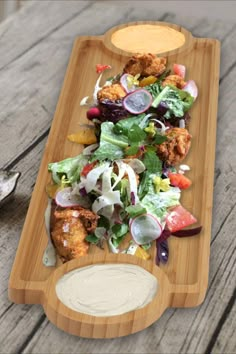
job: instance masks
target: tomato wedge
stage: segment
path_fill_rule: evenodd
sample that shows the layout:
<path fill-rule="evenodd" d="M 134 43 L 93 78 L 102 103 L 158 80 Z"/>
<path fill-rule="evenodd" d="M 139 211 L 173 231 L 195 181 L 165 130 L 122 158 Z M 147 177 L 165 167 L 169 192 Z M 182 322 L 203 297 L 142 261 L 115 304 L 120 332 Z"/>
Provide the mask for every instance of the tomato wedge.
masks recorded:
<path fill-rule="evenodd" d="M 184 79 L 186 71 L 186 69 L 184 65 L 178 64 L 174 64 L 173 66 L 173 70 L 175 74 L 183 78 Z"/>
<path fill-rule="evenodd" d="M 94 161 L 94 162 L 86 164 L 83 168 L 81 172 L 81 176 L 86 177 L 90 171 L 94 168 L 97 163 L 97 161 Z"/>
<path fill-rule="evenodd" d="M 170 231 L 171 232 L 175 232 L 184 228 L 197 222 L 197 219 L 188 211 L 180 205 L 178 205 L 171 210 L 166 219 L 166 225 Z"/>
<path fill-rule="evenodd" d="M 96 64 L 96 72 L 100 74 L 102 72 L 107 69 L 111 69 L 111 66 L 110 65 Z"/>
<path fill-rule="evenodd" d="M 170 180 L 170 184 L 175 187 L 179 187 L 181 189 L 187 189 L 191 184 L 192 183 L 191 180 L 182 174 L 180 173 L 169 173 L 168 176 Z"/>

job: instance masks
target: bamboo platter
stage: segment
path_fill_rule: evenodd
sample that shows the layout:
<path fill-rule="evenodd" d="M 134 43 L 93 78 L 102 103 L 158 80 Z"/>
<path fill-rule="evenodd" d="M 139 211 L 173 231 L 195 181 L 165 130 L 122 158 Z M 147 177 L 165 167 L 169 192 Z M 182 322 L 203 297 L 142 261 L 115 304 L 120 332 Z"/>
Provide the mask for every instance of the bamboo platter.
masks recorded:
<path fill-rule="evenodd" d="M 16 303 L 41 304 L 49 320 L 61 329 L 75 335 L 91 338 L 111 338 L 128 335 L 144 329 L 157 320 L 168 307 L 193 307 L 199 305 L 204 299 L 207 290 L 212 216 L 214 167 L 218 94 L 220 44 L 216 39 L 195 38 L 183 28 L 170 23 L 145 21 L 130 23 L 112 28 L 103 36 L 85 36 L 76 39 L 74 45 L 58 104 L 53 121 L 25 222 L 9 282 L 9 299 Z M 110 74 L 114 75 L 121 70 L 127 60 L 135 52 L 150 52 L 168 57 L 168 67 L 175 63 L 180 63 L 186 66 L 189 75 L 197 83 L 199 95 L 191 111 L 191 120 L 189 130 L 192 136 L 192 146 L 184 162 L 192 167 L 189 176 L 193 182 L 192 186 L 182 194 L 181 202 L 199 221 L 203 228 L 199 235 L 189 238 L 169 238 L 170 255 L 168 263 L 159 267 L 155 263 L 155 246 L 151 250 L 151 260 L 145 260 L 126 254 L 110 254 L 108 249 L 102 250 L 94 246 L 91 247 L 88 255 L 62 264 L 59 258 L 55 267 L 44 267 L 42 259 L 48 240 L 44 223 L 44 214 L 47 204 L 47 195 L 44 188 L 51 178 L 47 170 L 47 163 L 78 155 L 83 147 L 67 140 L 67 135 L 78 130 L 80 124 L 87 123 L 86 110 L 80 106 L 81 99 L 92 92 L 97 77 L 94 68 L 97 63 L 110 64 L 113 68 Z M 55 287 L 61 276 L 74 269 L 93 264 L 102 264 L 105 263 L 127 263 L 141 266 L 155 276 L 159 285 L 158 290 L 153 300 L 143 308 L 120 315 L 105 317 L 98 317 L 77 312 L 65 306 L 57 297 Z"/>

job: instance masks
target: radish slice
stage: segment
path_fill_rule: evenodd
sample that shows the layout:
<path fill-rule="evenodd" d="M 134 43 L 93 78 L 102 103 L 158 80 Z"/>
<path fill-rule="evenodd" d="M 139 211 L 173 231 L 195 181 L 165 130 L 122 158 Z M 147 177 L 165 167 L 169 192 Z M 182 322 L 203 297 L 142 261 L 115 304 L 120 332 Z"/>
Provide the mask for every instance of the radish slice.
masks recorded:
<path fill-rule="evenodd" d="M 138 85 L 133 84 L 132 81 L 134 77 L 132 75 L 125 73 L 127 74 L 122 75 L 120 79 L 120 82 L 122 86 L 128 94 L 129 93 L 135 91 L 137 89 Z"/>
<path fill-rule="evenodd" d="M 187 92 L 194 98 L 194 102 L 196 98 L 197 98 L 198 94 L 198 89 L 194 80 L 188 80 L 186 84 L 182 90 Z"/>
<path fill-rule="evenodd" d="M 132 237 L 137 244 L 142 245 L 151 242 L 156 239 L 159 238 L 162 233 L 162 227 L 158 219 L 154 216 L 150 214 L 142 214 L 133 219 L 131 219 L 130 224 L 130 232 Z"/>
<path fill-rule="evenodd" d="M 133 114 L 140 114 L 144 112 L 151 106 L 152 102 L 152 96 L 147 90 L 143 89 L 139 89 L 135 91 L 130 93 L 126 96 L 124 97 L 123 101 L 123 105 L 125 109 L 129 112 Z"/>
<path fill-rule="evenodd" d="M 87 208 L 91 205 L 90 204 L 87 199 L 76 194 L 73 194 L 72 188 L 70 187 L 68 187 L 58 191 L 55 198 L 56 204 L 61 207 L 65 207 L 81 206 Z"/>
<path fill-rule="evenodd" d="M 175 74 L 183 78 L 184 79 L 186 71 L 186 67 L 184 65 L 178 64 L 174 64 L 173 66 L 173 70 Z"/>

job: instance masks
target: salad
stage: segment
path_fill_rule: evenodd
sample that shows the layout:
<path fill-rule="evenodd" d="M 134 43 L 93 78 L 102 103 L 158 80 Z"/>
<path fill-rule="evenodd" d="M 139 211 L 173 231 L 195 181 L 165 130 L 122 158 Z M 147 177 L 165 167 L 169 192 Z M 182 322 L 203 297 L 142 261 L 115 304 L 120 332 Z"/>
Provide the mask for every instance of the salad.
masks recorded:
<path fill-rule="evenodd" d="M 187 176 L 190 167 L 183 162 L 191 146 L 191 136 L 188 130 L 190 118 L 189 111 L 198 95 L 197 86 L 193 80 L 186 81 L 186 69 L 184 65 L 174 64 L 172 68 L 168 68 L 166 59 L 149 53 L 135 55 L 130 58 L 120 73 L 106 79 L 102 86 L 101 82 L 104 76 L 108 76 L 111 65 L 98 64 L 95 69 L 99 75 L 92 95 L 82 99 L 81 105 L 87 106 L 87 117 L 94 125 L 82 126 L 79 132 L 68 136 L 69 141 L 86 145 L 80 155 L 60 161 L 49 163 L 48 168 L 53 181 L 47 187 L 50 204 L 50 216 L 47 220 L 52 243 L 61 259 L 65 261 L 88 254 L 91 243 L 102 248 L 106 242 L 111 252 L 132 254 L 145 259 L 150 259 L 149 249 L 154 241 L 157 247 L 156 256 L 156 263 L 166 263 L 168 259 L 168 236 L 185 237 L 195 235 L 201 231 L 201 227 L 185 228 L 196 223 L 197 219 L 181 205 L 181 191 L 190 187 L 192 182 Z"/>

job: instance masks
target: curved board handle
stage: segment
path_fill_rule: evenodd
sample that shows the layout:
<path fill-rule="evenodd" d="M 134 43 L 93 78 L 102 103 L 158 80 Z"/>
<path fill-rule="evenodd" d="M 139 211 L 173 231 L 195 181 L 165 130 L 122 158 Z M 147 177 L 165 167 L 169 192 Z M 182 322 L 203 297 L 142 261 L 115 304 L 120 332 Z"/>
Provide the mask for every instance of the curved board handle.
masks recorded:
<path fill-rule="evenodd" d="M 123 336 L 139 331 L 147 327 L 156 321 L 170 304 L 170 285 L 167 277 L 164 272 L 150 261 L 145 261 L 132 255 L 122 254 L 111 254 L 101 255 L 93 254 L 95 255 L 86 256 L 76 260 L 70 261 L 56 269 L 45 285 L 44 290 L 44 294 L 42 302 L 45 312 L 50 321 L 63 330 L 72 334 L 90 338 L 111 338 Z M 58 298 L 56 292 L 56 285 L 58 280 L 65 274 L 74 269 L 94 264 L 103 264 L 105 263 L 132 264 L 137 265 L 147 270 L 157 278 L 158 284 L 158 288 L 157 293 L 152 301 L 143 308 L 120 315 L 105 317 L 98 317 L 80 313 L 73 310 L 64 305 Z"/>
<path fill-rule="evenodd" d="M 171 23 L 154 21 L 140 21 L 136 22 L 132 22 L 111 28 L 110 30 L 105 33 L 104 38 L 105 46 L 109 48 L 111 51 L 124 56 L 129 56 L 135 53 L 153 53 L 165 56 L 175 55 L 183 52 L 187 52 L 191 50 L 193 46 L 194 40 L 191 33 L 182 27 Z"/>

